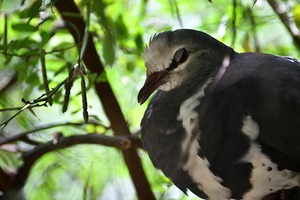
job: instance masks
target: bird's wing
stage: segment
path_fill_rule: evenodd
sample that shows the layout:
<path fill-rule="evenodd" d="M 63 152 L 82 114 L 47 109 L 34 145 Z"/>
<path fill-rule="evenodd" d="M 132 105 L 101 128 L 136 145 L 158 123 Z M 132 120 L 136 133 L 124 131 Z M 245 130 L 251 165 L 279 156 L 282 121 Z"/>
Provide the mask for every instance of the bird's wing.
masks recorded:
<path fill-rule="evenodd" d="M 228 156 L 224 153 L 226 159 L 239 157 L 244 148 L 249 148 L 240 133 L 246 116 L 250 116 L 258 125 L 258 136 L 254 139 L 260 144 L 262 151 L 281 167 L 291 170 L 300 171 L 300 63 L 295 59 L 288 58 L 263 54 L 254 54 L 248 53 L 241 54 L 234 58 L 224 74 L 219 80 L 216 80 L 216 86 L 206 99 L 206 105 L 202 107 L 199 112 L 204 112 L 200 121 L 202 128 L 214 135 L 205 134 L 200 142 L 203 148 L 207 147 L 207 154 L 212 157 L 220 154 L 221 149 L 216 147 L 214 152 L 212 149 L 214 145 L 223 140 L 225 134 L 229 138 L 231 133 L 238 133 L 237 138 L 232 138 L 240 141 L 239 147 L 240 151 L 233 151 Z M 232 144 L 228 141 L 227 147 L 230 151 L 230 146 L 239 144 Z M 223 147 L 225 142 L 222 141 Z"/>
<path fill-rule="evenodd" d="M 300 63 L 294 59 L 263 54 L 257 54 L 247 53 L 245 54 L 238 54 L 231 61 L 225 72 L 221 77 L 216 76 L 206 94 L 197 110 L 199 114 L 199 128 L 201 132 L 199 140 L 198 156 L 207 158 L 210 170 L 217 176 L 221 178 L 223 186 L 230 189 L 232 198 L 240 198 L 253 187 L 252 178 L 254 168 L 253 157 L 262 157 L 271 162 L 270 166 L 276 167 L 274 174 L 283 169 L 300 172 Z M 259 159 L 260 166 L 264 165 L 263 160 Z M 269 180 L 267 175 L 260 180 Z M 268 171 L 266 166 L 264 173 Z"/>

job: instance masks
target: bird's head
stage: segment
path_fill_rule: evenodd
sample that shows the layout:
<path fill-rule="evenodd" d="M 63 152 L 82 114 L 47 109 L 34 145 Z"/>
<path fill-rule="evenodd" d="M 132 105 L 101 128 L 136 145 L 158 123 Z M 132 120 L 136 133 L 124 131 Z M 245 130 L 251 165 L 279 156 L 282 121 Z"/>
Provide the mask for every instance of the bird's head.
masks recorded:
<path fill-rule="evenodd" d="M 143 57 L 147 70 L 147 77 L 144 85 L 139 92 L 138 97 L 138 102 L 142 105 L 156 89 L 167 91 L 171 90 L 196 78 L 199 82 L 207 77 L 219 64 L 225 56 L 232 54 L 233 50 L 205 33 L 198 31 L 186 29 L 179 29 L 181 30 L 163 32 L 155 35 L 150 39 L 149 44 L 145 49 Z"/>

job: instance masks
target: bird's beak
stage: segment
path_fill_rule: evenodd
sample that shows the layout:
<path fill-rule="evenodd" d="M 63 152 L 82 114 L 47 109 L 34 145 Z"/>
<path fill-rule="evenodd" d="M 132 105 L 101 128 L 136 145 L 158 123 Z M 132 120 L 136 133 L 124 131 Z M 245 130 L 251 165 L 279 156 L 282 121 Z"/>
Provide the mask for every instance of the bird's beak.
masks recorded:
<path fill-rule="evenodd" d="M 168 74 L 168 71 L 164 70 L 162 71 L 154 72 L 148 76 L 147 77 L 144 85 L 141 89 L 138 94 L 138 102 L 141 104 L 143 104 L 156 89 L 160 86 L 166 82 L 166 78 Z"/>

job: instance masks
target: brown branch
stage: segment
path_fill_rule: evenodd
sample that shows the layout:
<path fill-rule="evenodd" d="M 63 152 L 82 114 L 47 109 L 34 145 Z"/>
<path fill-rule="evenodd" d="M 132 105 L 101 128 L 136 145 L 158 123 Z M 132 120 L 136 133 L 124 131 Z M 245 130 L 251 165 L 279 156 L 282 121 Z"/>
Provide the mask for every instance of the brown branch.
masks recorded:
<path fill-rule="evenodd" d="M 7 173 L 1 168 L 0 169 L 0 191 L 4 192 L 5 193 L 7 192 L 13 187 L 12 176 L 11 176 Z"/>
<path fill-rule="evenodd" d="M 290 34 L 297 48 L 300 49 L 300 31 L 296 26 L 294 22 L 290 21 L 288 16 L 286 12 L 283 11 L 283 10 L 276 0 L 267 0 L 267 1 L 274 11 L 279 17 L 282 22 L 285 26 Z"/>
<path fill-rule="evenodd" d="M 98 126 L 102 126 L 103 127 L 107 130 L 110 128 L 108 127 L 107 127 L 102 124 L 95 122 L 87 122 L 89 123 L 81 122 L 76 123 L 74 122 L 62 122 L 64 123 L 59 123 L 49 124 L 35 128 L 35 129 L 20 133 L 15 135 L 8 138 L 7 138 L 0 140 L 0 145 L 1 145 L 14 142 L 20 140 L 26 139 L 27 135 L 32 133 L 40 131 L 45 130 L 52 128 L 63 126 L 81 126 L 85 125 L 90 124 Z M 4 134 L 4 132 L 1 133 Z"/>
<path fill-rule="evenodd" d="M 109 83 L 107 82 L 95 82 L 94 85 L 96 92 L 100 99 L 103 105 L 104 110 L 110 122 L 115 135 L 130 135 L 130 131 L 116 98 Z M 151 189 L 142 166 L 141 161 L 135 149 L 122 150 L 122 151 L 125 162 L 127 166 L 136 190 L 138 198 L 144 200 L 148 200 L 156 199 Z M 71 24 L 74 26 L 67 26 L 68 30 L 72 35 L 76 43 L 80 43 L 83 37 L 85 26 L 83 18 L 78 16 L 81 16 L 79 11 L 76 5 L 73 0 L 67 0 L 61 1 L 55 1 L 55 6 L 58 10 L 66 24 Z M 93 73 L 95 73 L 99 76 L 103 73 L 104 67 L 100 60 L 93 42 L 92 35 L 90 35 L 88 39 L 87 45 L 84 56 L 83 55 L 83 60 L 88 69 Z M 66 14 L 64 13 L 74 13 L 76 17 Z M 105 9 L 103 8 L 97 8 L 100 9 Z"/>
<path fill-rule="evenodd" d="M 54 140 L 44 144 L 39 145 L 33 149 L 23 154 L 23 165 L 19 169 L 14 181 L 14 189 L 21 188 L 24 184 L 33 165 L 38 159 L 47 153 L 61 149 L 80 144 L 98 144 L 110 147 L 114 147 L 120 149 L 124 149 L 139 148 L 141 147 L 141 143 L 139 138 L 132 136 L 111 136 L 92 134 L 87 134 L 83 135 L 75 135 L 67 137 L 60 135 Z"/>

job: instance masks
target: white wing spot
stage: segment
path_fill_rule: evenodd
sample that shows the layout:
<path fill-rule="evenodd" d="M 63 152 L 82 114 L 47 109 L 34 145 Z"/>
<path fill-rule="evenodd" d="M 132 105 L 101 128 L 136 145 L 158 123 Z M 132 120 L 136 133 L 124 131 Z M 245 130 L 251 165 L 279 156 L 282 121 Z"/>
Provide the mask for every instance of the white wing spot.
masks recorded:
<path fill-rule="evenodd" d="M 250 180 L 252 187 L 243 197 L 244 200 L 251 200 L 262 199 L 264 196 L 282 189 L 289 189 L 299 185 L 300 178 L 300 174 L 289 170 L 283 170 L 279 171 L 277 164 L 273 163 L 266 155 L 261 152 L 261 148 L 258 144 L 252 143 L 251 147 L 248 152 L 246 156 L 240 161 L 244 162 L 248 162 L 252 163 L 253 167 L 252 174 Z"/>
<path fill-rule="evenodd" d="M 250 180 L 252 187 L 243 197 L 244 200 L 251 200 L 262 199 L 264 196 L 282 189 L 289 189 L 300 185 L 300 174 L 286 169 L 282 170 L 278 170 L 277 164 L 273 163 L 268 156 L 261 152 L 261 148 L 255 141 L 258 136 L 259 132 L 259 128 L 257 123 L 253 120 L 251 116 L 246 116 L 243 121 L 243 125 L 242 130 L 244 134 L 248 136 L 251 141 L 251 146 L 249 150 L 245 156 L 239 162 L 244 162 L 251 163 L 253 167 L 251 176 Z"/>
<path fill-rule="evenodd" d="M 209 197 L 209 199 L 213 200 L 228 199 L 231 194 L 230 190 L 221 185 L 222 179 L 216 176 L 210 171 L 209 167 L 209 163 L 207 159 L 203 159 L 198 156 L 197 152 L 200 147 L 197 139 L 193 134 L 194 129 L 197 128 L 197 122 L 198 114 L 195 110 L 196 107 L 200 105 L 200 100 L 204 97 L 205 93 L 204 92 L 206 87 L 211 83 L 212 79 L 210 77 L 205 83 L 196 94 L 184 101 L 180 107 L 179 116 L 178 114 L 177 120 L 182 120 L 182 124 L 186 131 L 186 138 L 182 141 L 183 156 L 187 156 L 187 161 L 182 168 L 187 171 L 195 183 L 197 183 L 199 189 L 204 191 Z M 200 130 L 197 134 L 200 136 Z"/>
<path fill-rule="evenodd" d="M 253 120 L 251 116 L 246 116 L 245 118 L 244 116 L 243 123 L 242 132 L 248 136 L 251 140 L 255 140 L 258 136 L 259 132 L 259 128 L 257 123 Z"/>

